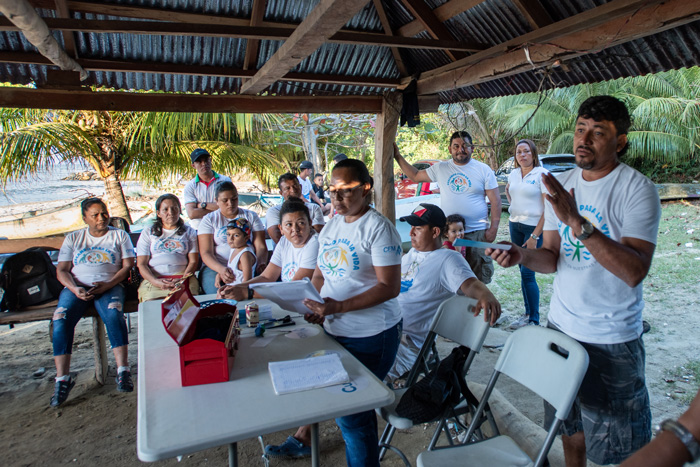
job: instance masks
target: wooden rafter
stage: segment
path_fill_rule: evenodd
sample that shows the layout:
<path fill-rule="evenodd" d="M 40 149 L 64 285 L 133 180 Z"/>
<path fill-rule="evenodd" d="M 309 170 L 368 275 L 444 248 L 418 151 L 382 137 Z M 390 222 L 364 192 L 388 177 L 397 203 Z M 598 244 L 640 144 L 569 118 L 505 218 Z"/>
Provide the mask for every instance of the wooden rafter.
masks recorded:
<path fill-rule="evenodd" d="M 553 23 L 553 19 L 547 11 L 542 5 L 539 0 L 511 0 L 528 22 L 533 30 L 546 26 Z"/>
<path fill-rule="evenodd" d="M 243 69 L 248 70 L 257 68 L 257 64 L 259 51 L 259 47 L 260 43 L 258 39 L 248 39 L 246 47 L 246 52 L 244 60 Z M 264 0 L 254 0 L 252 10 L 250 24 L 251 27 L 257 27 L 263 22 L 267 2 Z"/>
<path fill-rule="evenodd" d="M 0 88 L 0 107 L 55 109 L 108 110 L 119 111 L 151 111 L 174 112 L 238 113 L 377 113 L 382 111 L 382 100 L 380 96 L 375 97 L 353 96 L 342 97 L 334 96 L 295 97 L 277 96 L 268 97 L 252 96 L 205 96 L 197 94 L 180 94 L 74 91 L 67 93 L 63 90 L 34 90 L 23 88 Z"/>
<path fill-rule="evenodd" d="M 447 28 L 435 15 L 428 5 L 422 0 L 401 0 L 402 4 L 409 10 L 411 14 L 423 24 L 430 35 L 434 38 L 440 40 L 454 40 L 454 38 Z M 460 52 L 453 52 L 448 50 L 446 53 L 451 60 L 455 61 L 465 57 L 465 54 Z"/>
<path fill-rule="evenodd" d="M 234 78 L 251 78 L 257 71 L 249 70 L 209 66 L 170 64 L 158 62 L 134 62 L 115 60 L 78 59 L 77 62 L 85 69 L 89 71 L 146 73 L 200 76 L 212 76 Z M 289 73 L 280 80 L 295 82 L 309 82 L 323 84 L 329 84 L 376 87 L 381 88 L 395 88 L 400 86 L 400 80 L 391 78 L 356 76 L 327 75 L 308 73 Z M 39 65 L 51 65 L 50 61 L 39 54 L 26 52 L 0 52 L 0 63 L 15 63 Z"/>
<path fill-rule="evenodd" d="M 523 48 L 511 45 L 498 54 L 488 50 L 488 55 L 456 68 L 450 64 L 451 68 L 440 72 L 433 70 L 428 77 L 418 80 L 418 94 L 431 94 L 481 83 L 518 74 L 532 69 L 534 64 L 538 67 L 552 66 L 556 61 L 570 60 L 620 44 L 700 20 L 700 0 L 633 1 L 627 0 L 616 0 L 604 5 L 546 27 L 521 37 L 530 36 L 530 41 L 523 41 L 521 45 L 527 44 L 530 60 L 526 58 Z M 531 37 L 540 34 L 540 42 L 535 44 Z M 560 23 L 570 23 L 570 28 L 566 28 Z"/>
<path fill-rule="evenodd" d="M 387 36 L 393 36 L 394 34 L 383 6 L 381 0 L 372 0 L 383 28 Z M 401 76 L 406 76 L 410 73 L 408 73 L 399 49 L 395 47 L 391 47 L 391 51 L 398 70 Z"/>
<path fill-rule="evenodd" d="M 62 33 L 64 44 L 64 48 L 67 54 L 73 58 L 78 58 L 77 51 L 75 43 L 75 39 L 72 31 L 62 31 Z M 55 0 L 56 8 L 57 13 L 59 18 L 70 18 L 70 13 L 65 0 Z"/>
<path fill-rule="evenodd" d="M 262 91 L 286 74 L 303 60 L 314 52 L 356 14 L 366 4 L 367 0 L 321 0 L 294 32 L 256 74 L 256 75 L 241 87 L 241 94 L 256 94 Z"/>
<path fill-rule="evenodd" d="M 444 22 L 487 0 L 451 0 L 433 10 L 433 13 L 439 21 Z M 411 37 L 420 33 L 426 29 L 422 22 L 417 19 L 408 23 L 397 30 L 397 34 L 400 36 Z"/>

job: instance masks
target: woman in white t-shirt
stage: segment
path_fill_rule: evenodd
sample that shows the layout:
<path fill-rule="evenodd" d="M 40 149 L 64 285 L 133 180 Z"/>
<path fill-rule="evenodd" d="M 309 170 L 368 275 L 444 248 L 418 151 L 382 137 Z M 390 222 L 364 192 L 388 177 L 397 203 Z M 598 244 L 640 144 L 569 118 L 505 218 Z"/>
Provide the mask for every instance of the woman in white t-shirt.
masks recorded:
<path fill-rule="evenodd" d="M 134 261 L 134 248 L 127 232 L 109 226 L 109 215 L 106 205 L 98 198 L 88 198 L 81 203 L 82 217 L 88 228 L 73 232 L 66 236 L 59 252 L 57 271 L 57 278 L 65 287 L 61 292 L 53 319 L 53 350 L 57 373 L 54 393 L 50 402 L 51 406 L 58 407 L 66 400 L 75 383 L 70 374 L 70 365 L 75 326 L 92 302 L 105 325 L 118 367 L 117 390 L 123 392 L 134 391 L 128 363 L 128 334 L 123 310 L 125 293 L 122 283 L 128 276 Z"/>
<path fill-rule="evenodd" d="M 304 279 L 312 277 L 316 264 L 318 249 L 318 241 L 312 226 L 312 222 L 308 208 L 303 201 L 292 199 L 283 203 L 280 212 L 280 230 L 283 235 L 275 248 L 269 263 L 261 275 L 241 284 L 233 286 L 223 286 L 218 293 L 219 297 L 241 300 L 251 299 L 259 296 L 249 289 L 248 284 L 255 283 L 275 282 L 280 279 L 285 282 Z"/>
<path fill-rule="evenodd" d="M 544 223 L 544 200 L 542 175 L 549 172 L 540 165 L 537 150 L 534 142 L 528 139 L 524 139 L 517 142 L 514 160 L 515 169 L 510 173 L 508 183 L 506 187 L 506 195 L 510 203 L 509 211 L 510 215 L 509 229 L 512 243 L 533 250 L 542 246 L 541 236 Z M 512 330 L 530 324 L 539 325 L 539 290 L 535 277 L 535 272 L 525 267 L 520 264 L 521 284 L 525 307 L 525 313 L 511 325 Z"/>
<path fill-rule="evenodd" d="M 168 193 L 160 196 L 155 202 L 156 220 L 152 226 L 142 231 L 137 244 L 137 265 L 144 280 L 139 286 L 138 295 L 140 302 L 162 298 L 175 288 L 176 282 L 185 275 L 193 273 L 197 270 L 199 259 L 196 230 L 185 224 L 181 216 L 181 205 L 177 196 Z M 199 295 L 199 284 L 193 276 L 188 283 L 193 295 Z"/>
<path fill-rule="evenodd" d="M 309 300 L 304 302 L 311 312 L 305 316 L 309 322 L 323 323 L 326 332 L 332 336 L 382 381 L 394 362 L 401 335 L 401 315 L 396 298 L 400 291 L 401 269 L 401 240 L 393 222 L 369 206 L 373 182 L 364 163 L 356 159 L 347 159 L 338 163 L 332 171 L 329 191 L 338 214 L 327 223 L 319 236 L 319 255 L 312 281 L 324 299 L 324 304 Z M 377 420 L 373 410 L 336 419 L 346 444 L 346 459 L 349 466 L 379 466 Z"/>

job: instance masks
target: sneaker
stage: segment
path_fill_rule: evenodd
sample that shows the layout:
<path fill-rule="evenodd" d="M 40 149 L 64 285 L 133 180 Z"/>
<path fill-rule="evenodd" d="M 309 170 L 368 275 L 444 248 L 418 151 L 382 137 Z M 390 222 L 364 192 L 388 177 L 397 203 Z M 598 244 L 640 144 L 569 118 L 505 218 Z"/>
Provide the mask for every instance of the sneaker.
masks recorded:
<path fill-rule="evenodd" d="M 54 393 L 50 401 L 50 406 L 56 408 L 60 406 L 64 402 L 65 402 L 71 390 L 75 386 L 75 382 L 72 377 L 67 381 L 56 381 Z"/>
<path fill-rule="evenodd" d="M 651 329 L 651 325 L 647 321 L 643 321 L 643 330 L 642 334 L 648 333 Z"/>
<path fill-rule="evenodd" d="M 265 448 L 265 455 L 271 458 L 280 458 L 297 459 L 311 456 L 311 447 L 305 445 L 292 436 L 289 436 L 285 442 L 278 446 L 272 445 L 267 445 Z"/>
<path fill-rule="evenodd" d="M 527 315 L 523 315 L 510 324 L 509 328 L 512 330 L 518 329 L 529 324 L 529 316 Z"/>
<path fill-rule="evenodd" d="M 131 377 L 130 371 L 126 370 L 121 372 L 120 372 L 116 378 L 117 390 L 121 392 L 132 392 L 134 387 Z"/>

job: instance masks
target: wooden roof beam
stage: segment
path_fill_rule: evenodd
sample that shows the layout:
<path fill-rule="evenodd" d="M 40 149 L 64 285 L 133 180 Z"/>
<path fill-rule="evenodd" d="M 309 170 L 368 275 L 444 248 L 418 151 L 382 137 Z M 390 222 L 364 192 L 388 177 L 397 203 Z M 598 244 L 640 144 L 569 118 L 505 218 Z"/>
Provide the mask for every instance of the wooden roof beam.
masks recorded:
<path fill-rule="evenodd" d="M 629 1 L 616 0 L 593 10 L 611 6 L 620 7 L 623 3 L 634 8 L 626 16 L 616 15 L 614 19 L 600 21 L 592 15 L 593 9 L 569 19 L 576 23 L 576 18 L 587 14 L 594 26 L 583 26 L 577 30 L 561 34 L 542 43 L 532 43 L 528 45 L 530 58 L 537 68 L 551 66 L 556 62 L 569 60 L 643 37 L 678 27 L 700 19 L 700 0 L 670 0 L 653 2 L 641 1 L 636 5 Z M 418 81 L 418 94 L 432 94 L 503 78 L 534 69 L 533 65 L 528 61 L 522 48 L 512 48 L 499 55 L 481 59 L 469 65 L 436 74 Z M 538 31 L 543 31 L 550 27 L 545 27 Z"/>
<path fill-rule="evenodd" d="M 382 111 L 382 96 L 373 97 L 355 96 L 342 97 L 334 96 L 319 96 L 297 97 L 275 96 L 268 97 L 252 96 L 234 96 L 226 95 L 208 96 L 195 94 L 105 92 L 50 90 L 35 90 L 24 88 L 0 87 L 0 107 L 106 111 L 146 111 L 179 112 L 233 113 L 377 113 Z"/>
<path fill-rule="evenodd" d="M 372 0 L 383 28 L 387 36 L 393 36 L 394 34 L 383 6 L 381 0 Z M 408 76 L 409 74 L 405 65 L 399 49 L 395 47 L 391 47 L 390 49 L 400 75 L 403 76 Z"/>
<path fill-rule="evenodd" d="M 75 39 L 72 31 L 62 31 L 62 34 L 64 43 L 64 47 L 69 56 L 73 58 L 78 58 L 77 49 L 75 43 Z M 70 12 L 68 8 L 65 0 L 55 0 L 57 15 L 61 18 L 70 18 Z"/>
<path fill-rule="evenodd" d="M 257 64 L 259 52 L 259 47 L 260 43 L 258 39 L 248 39 L 244 60 L 243 69 L 248 70 L 257 68 Z M 263 20 L 266 7 L 266 0 L 254 0 L 251 15 L 250 26 L 253 27 L 259 26 Z"/>
<path fill-rule="evenodd" d="M 241 94 L 256 94 L 261 92 L 286 74 L 303 60 L 313 53 L 355 15 L 366 4 L 368 0 L 321 0 L 294 32 L 256 74 L 256 75 L 241 86 Z"/>
<path fill-rule="evenodd" d="M 423 24 L 428 32 L 433 38 L 441 40 L 454 40 L 454 38 L 447 28 L 435 15 L 428 5 L 422 0 L 400 0 L 403 5 L 408 9 L 411 14 Z M 452 52 L 448 50 L 446 53 L 451 60 L 455 61 L 465 57 L 465 54 L 460 52 Z"/>
<path fill-rule="evenodd" d="M 529 23 L 533 30 L 546 26 L 554 22 L 547 10 L 543 7 L 539 0 L 511 0 Z"/>
<path fill-rule="evenodd" d="M 435 16 L 440 22 L 444 22 L 484 2 L 486 0 L 450 0 L 432 11 Z M 416 19 L 408 23 L 397 30 L 397 34 L 401 36 L 410 37 L 414 36 L 426 30 L 425 26 L 420 20 Z"/>

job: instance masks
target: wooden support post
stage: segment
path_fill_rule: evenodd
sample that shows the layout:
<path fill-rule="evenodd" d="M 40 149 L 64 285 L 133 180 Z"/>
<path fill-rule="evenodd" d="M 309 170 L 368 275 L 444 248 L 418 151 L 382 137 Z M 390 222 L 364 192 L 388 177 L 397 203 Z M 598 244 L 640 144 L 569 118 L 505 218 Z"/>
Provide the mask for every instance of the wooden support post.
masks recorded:
<path fill-rule="evenodd" d="M 92 317 L 93 331 L 93 342 L 95 362 L 95 378 L 99 384 L 104 385 L 107 378 L 108 364 L 108 358 L 105 326 L 102 320 L 99 316 Z"/>
<path fill-rule="evenodd" d="M 389 92 L 384 95 L 382 102 L 382 112 L 377 115 L 375 139 L 374 186 L 375 196 L 374 200 L 376 209 L 391 221 L 395 222 L 395 205 L 393 145 L 395 141 L 403 97 L 400 92 Z"/>

